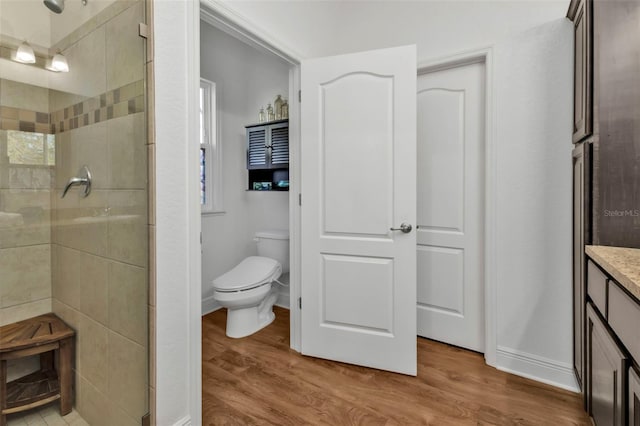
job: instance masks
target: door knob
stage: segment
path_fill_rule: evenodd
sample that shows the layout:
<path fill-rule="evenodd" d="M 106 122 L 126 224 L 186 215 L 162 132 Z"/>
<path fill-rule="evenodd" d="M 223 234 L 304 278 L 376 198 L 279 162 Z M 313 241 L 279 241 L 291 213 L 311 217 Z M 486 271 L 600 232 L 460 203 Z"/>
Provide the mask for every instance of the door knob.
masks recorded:
<path fill-rule="evenodd" d="M 401 231 L 404 233 L 410 233 L 412 229 L 413 229 L 411 224 L 403 223 L 402 223 L 399 228 L 390 228 L 391 231 Z"/>

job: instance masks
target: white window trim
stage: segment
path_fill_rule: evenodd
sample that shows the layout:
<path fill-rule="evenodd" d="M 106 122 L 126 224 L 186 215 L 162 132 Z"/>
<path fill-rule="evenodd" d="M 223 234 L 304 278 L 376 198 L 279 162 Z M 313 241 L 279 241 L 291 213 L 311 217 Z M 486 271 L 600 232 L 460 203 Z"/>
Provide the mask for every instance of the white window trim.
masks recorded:
<path fill-rule="evenodd" d="M 223 205 L 222 166 L 222 150 L 219 135 L 218 114 L 216 84 L 201 77 L 200 82 L 200 88 L 205 90 L 205 109 L 204 114 L 205 142 L 200 144 L 201 148 L 205 148 L 205 180 L 206 204 L 200 206 L 202 215 L 220 215 L 225 213 Z"/>

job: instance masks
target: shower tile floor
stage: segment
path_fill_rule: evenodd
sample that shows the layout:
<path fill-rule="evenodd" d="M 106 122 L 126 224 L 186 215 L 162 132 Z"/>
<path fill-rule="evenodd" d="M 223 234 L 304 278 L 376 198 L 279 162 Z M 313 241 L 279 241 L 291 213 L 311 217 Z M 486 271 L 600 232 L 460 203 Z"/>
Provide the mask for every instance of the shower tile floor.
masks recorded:
<path fill-rule="evenodd" d="M 60 416 L 59 405 L 56 401 L 38 408 L 19 413 L 7 415 L 7 426 L 65 426 L 69 425 L 74 426 L 90 426 L 75 410 L 65 416 Z"/>

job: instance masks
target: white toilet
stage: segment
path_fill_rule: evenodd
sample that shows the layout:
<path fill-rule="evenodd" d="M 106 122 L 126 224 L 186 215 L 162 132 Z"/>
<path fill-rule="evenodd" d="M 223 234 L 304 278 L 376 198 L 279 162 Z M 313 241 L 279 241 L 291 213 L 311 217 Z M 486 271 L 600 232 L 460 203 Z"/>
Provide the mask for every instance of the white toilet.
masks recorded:
<path fill-rule="evenodd" d="M 271 323 L 276 318 L 272 308 L 278 297 L 278 287 L 274 282 L 284 273 L 289 272 L 289 234 L 287 230 L 257 231 L 254 239 L 257 243 L 258 256 L 247 257 L 236 266 L 213 281 L 213 298 L 227 309 L 227 316 L 226 335 L 233 338 L 240 338 L 253 334 Z"/>

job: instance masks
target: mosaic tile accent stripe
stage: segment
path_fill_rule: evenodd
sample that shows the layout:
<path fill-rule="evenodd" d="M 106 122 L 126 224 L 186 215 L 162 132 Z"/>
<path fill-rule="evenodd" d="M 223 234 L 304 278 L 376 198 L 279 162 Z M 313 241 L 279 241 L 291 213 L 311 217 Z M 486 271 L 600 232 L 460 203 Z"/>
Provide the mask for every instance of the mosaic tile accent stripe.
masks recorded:
<path fill-rule="evenodd" d="M 0 106 L 0 130 L 15 130 L 48 134 L 55 134 L 135 113 L 145 111 L 144 92 L 144 80 L 135 82 L 83 101 L 52 113 L 39 112 L 4 106 Z"/>
<path fill-rule="evenodd" d="M 144 98 L 144 81 L 140 80 L 107 92 L 95 97 L 87 99 L 81 102 L 51 113 L 51 126 L 54 133 L 59 133 L 135 113 L 144 111 L 145 107 Z"/>
<path fill-rule="evenodd" d="M 47 113 L 2 106 L 0 108 L 0 130 L 16 130 L 28 132 L 34 132 L 48 134 L 53 134 L 52 129 L 49 121 L 51 116 Z"/>

